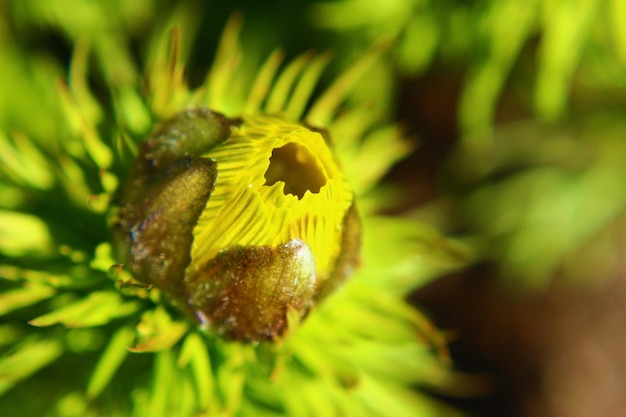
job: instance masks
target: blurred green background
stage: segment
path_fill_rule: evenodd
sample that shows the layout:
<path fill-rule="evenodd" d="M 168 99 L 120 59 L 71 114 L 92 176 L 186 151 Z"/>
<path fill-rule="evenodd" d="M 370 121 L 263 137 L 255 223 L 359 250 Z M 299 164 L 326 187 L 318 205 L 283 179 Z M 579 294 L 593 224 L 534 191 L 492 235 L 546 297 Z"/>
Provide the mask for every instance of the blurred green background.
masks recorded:
<path fill-rule="evenodd" d="M 626 0 L 460 0 L 232 1 L 173 1 L 1 0 L 0 5 L 0 126 L 5 133 L 19 129 L 52 153 L 57 143 L 46 141 L 48 132 L 66 128 L 58 124 L 61 97 L 49 87 L 65 76 L 76 39 L 88 39 L 97 62 L 88 82 L 108 110 L 112 100 L 134 100 L 133 96 L 110 97 L 107 86 L 133 85 L 153 46 L 148 41 L 155 28 L 167 26 L 173 15 L 184 18 L 182 53 L 188 60 L 188 79 L 199 84 L 215 52 L 216 42 L 229 16 L 236 10 L 244 15 L 243 44 L 248 57 L 262 61 L 270 51 L 281 46 L 291 58 L 307 50 L 332 51 L 334 58 L 326 82 L 375 43 L 386 49 L 386 57 L 360 88 L 379 97 L 373 105 L 401 123 L 421 144 L 414 154 L 388 175 L 387 183 L 399 186 L 398 197 L 404 204 L 397 214 L 425 222 L 464 242 L 475 256 L 462 275 L 465 281 L 495 282 L 506 288 L 487 301 L 473 294 L 481 302 L 506 304 L 521 297 L 542 297 L 557 290 L 583 295 L 567 301 L 568 310 L 605 291 L 621 291 L 616 283 L 624 279 L 626 207 Z M 21 205 L 28 197 L 0 187 L 0 207 L 8 209 Z M 424 296 L 436 319 L 439 310 L 475 308 L 459 293 L 454 305 L 441 306 Z M 588 344 L 624 343 L 618 330 L 617 339 L 592 338 Z M 49 181 L 32 166 L 33 184 Z M 10 251 L 15 242 L 5 242 L 0 234 L 0 252 Z M 624 388 L 623 373 L 608 389 Z M 557 406 L 553 411 L 535 415 L 567 415 Z M 548 339 L 557 332 L 550 328 L 537 337 Z M 148 122 L 139 121 L 135 131 L 141 132 Z M 460 404 L 482 410 L 483 404 Z M 3 163 L 12 163 L 6 153 Z M 196 30 L 197 36 L 183 36 Z"/>

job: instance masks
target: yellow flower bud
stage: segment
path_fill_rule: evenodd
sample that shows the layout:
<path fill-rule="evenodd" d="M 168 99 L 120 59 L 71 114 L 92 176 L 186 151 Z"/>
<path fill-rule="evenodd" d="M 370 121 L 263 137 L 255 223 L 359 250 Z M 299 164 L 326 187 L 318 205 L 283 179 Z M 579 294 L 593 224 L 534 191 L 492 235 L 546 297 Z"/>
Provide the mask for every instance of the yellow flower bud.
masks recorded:
<path fill-rule="evenodd" d="M 205 109 L 191 109 L 163 124 L 143 145 L 122 193 L 116 237 L 121 256 L 137 279 L 163 290 L 173 301 L 202 325 L 226 337 L 242 340 L 271 340 L 286 330 L 288 310 L 295 309 L 303 318 L 315 303 L 330 292 L 352 273 L 357 263 L 360 244 L 360 227 L 352 191 L 333 154 L 329 141 L 318 131 L 277 116 L 261 115 L 247 117 L 234 121 Z"/>

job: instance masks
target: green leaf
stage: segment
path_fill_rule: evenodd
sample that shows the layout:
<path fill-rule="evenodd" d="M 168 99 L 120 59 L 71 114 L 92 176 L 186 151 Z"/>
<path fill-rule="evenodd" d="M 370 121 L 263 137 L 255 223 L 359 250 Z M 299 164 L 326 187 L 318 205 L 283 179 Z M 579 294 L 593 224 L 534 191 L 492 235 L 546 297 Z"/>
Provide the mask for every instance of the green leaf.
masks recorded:
<path fill-rule="evenodd" d="M 211 365 L 211 360 L 209 356 L 207 347 L 198 333 L 192 332 L 186 338 L 183 345 L 178 362 L 178 366 L 182 367 L 189 365 L 194 380 L 198 405 L 200 409 L 214 409 L 217 401 L 214 395 L 215 386 Z"/>
<path fill-rule="evenodd" d="M 53 239 L 52 241 L 47 225 L 38 217 L 22 213 L 5 210 L 0 210 L 0 253 L 10 256 L 15 257 L 27 255 L 45 255 L 51 252 Z"/>
<path fill-rule="evenodd" d="M 22 287 L 11 291 L 0 293 L 0 315 L 6 314 L 14 310 L 35 304 L 40 301 L 52 297 L 56 292 L 54 289 L 48 286 L 35 284 L 31 285 L 26 284 Z"/>
<path fill-rule="evenodd" d="M 29 138 L 21 134 L 13 135 L 12 140 L 0 130 L 0 159 L 3 174 L 17 183 L 22 184 L 35 189 L 50 189 L 54 183 L 54 178 L 50 171 L 48 162 L 42 155 L 40 150 L 31 142 Z"/>
<path fill-rule="evenodd" d="M 139 333 L 139 337 L 136 345 L 128 349 L 134 353 L 154 352 L 168 350 L 180 340 L 188 330 L 189 326 L 187 322 L 173 321 L 164 309 L 160 309 L 148 311 L 143 314 L 141 323 L 136 327 Z"/>
<path fill-rule="evenodd" d="M 92 274 L 84 265 L 79 265 L 69 268 L 65 274 L 59 274 L 40 270 L 24 269 L 9 265 L 0 265 L 0 279 L 11 281 L 18 283 L 24 281 L 24 285 L 43 286 L 52 287 L 56 289 L 62 288 L 69 289 L 85 289 L 102 283 L 102 277 L 97 274 Z"/>
<path fill-rule="evenodd" d="M 106 291 L 92 292 L 87 298 L 74 302 L 48 314 L 35 318 L 28 323 L 34 326 L 50 326 L 56 324 L 62 324 L 68 327 L 89 327 L 103 325 L 114 319 L 132 314 L 139 309 L 140 303 L 136 302 L 125 302 L 118 293 Z"/>
<path fill-rule="evenodd" d="M 33 340 L 21 344 L 19 348 L 8 355 L 0 358 L 0 395 L 7 391 L 19 381 L 28 377 L 55 360 L 60 356 L 63 351 L 62 343 L 57 340 L 45 340 L 37 341 Z"/>
<path fill-rule="evenodd" d="M 355 390 L 355 395 L 370 412 L 364 415 L 379 416 L 410 417 L 418 416 L 425 417 L 437 417 L 462 416 L 461 412 L 457 412 L 439 405 L 432 399 L 411 389 L 398 384 L 369 377 L 364 377 L 360 381 L 358 390 Z"/>
<path fill-rule="evenodd" d="M 255 360 L 252 346 L 235 343 L 228 343 L 221 346 L 223 349 L 224 360 L 217 369 L 217 376 L 216 381 L 221 397 L 224 409 L 232 413 L 240 408 L 244 398 L 244 388 L 246 380 L 246 363 L 254 363 Z"/>
<path fill-rule="evenodd" d="M 105 351 L 102 355 L 92 375 L 87 388 L 87 396 L 90 398 L 96 398 L 108 384 L 117 370 L 125 359 L 129 352 L 127 348 L 132 344 L 135 336 L 135 329 L 128 327 L 123 327 L 115 333 Z"/>
<path fill-rule="evenodd" d="M 153 417 L 180 416 L 197 416 L 201 414 L 196 401 L 192 384 L 188 373 L 181 370 L 177 366 L 173 352 L 169 350 L 164 350 L 159 352 L 155 356 L 155 363 L 150 396 L 142 411 L 136 414 L 141 416 L 148 415 Z"/>

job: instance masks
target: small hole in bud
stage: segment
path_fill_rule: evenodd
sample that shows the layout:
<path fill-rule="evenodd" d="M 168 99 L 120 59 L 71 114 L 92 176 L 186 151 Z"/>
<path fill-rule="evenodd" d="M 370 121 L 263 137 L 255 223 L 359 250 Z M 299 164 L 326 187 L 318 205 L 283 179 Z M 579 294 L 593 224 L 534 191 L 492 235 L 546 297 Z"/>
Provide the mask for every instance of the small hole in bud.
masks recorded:
<path fill-rule="evenodd" d="M 320 189 L 326 184 L 326 178 L 316 159 L 308 149 L 296 143 L 291 142 L 279 148 L 273 149 L 269 166 L 264 176 L 266 180 L 265 185 L 270 186 L 279 181 L 285 182 L 284 193 L 294 195 L 301 199 L 307 190 L 313 193 L 319 193 Z"/>

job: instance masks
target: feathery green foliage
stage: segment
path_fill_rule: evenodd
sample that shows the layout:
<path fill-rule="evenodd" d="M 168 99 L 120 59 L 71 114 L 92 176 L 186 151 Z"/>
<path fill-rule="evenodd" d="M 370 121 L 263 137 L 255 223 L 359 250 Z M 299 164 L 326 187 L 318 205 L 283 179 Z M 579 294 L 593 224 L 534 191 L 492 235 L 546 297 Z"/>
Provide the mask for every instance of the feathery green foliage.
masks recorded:
<path fill-rule="evenodd" d="M 185 70 L 195 29 L 192 2 L 160 8 L 158 2 L 94 2 L 57 0 L 50 2 L 12 2 L 2 10 L 2 19 L 12 23 L 2 36 L 2 68 L 12 76 L 0 100 L 2 164 L 0 172 L 0 296 L 2 348 L 0 355 L 0 407 L 5 415 L 97 416 L 288 415 L 309 416 L 358 415 L 455 415 L 417 389 L 424 386 L 445 388 L 454 376 L 446 357 L 445 337 L 402 298 L 438 271 L 462 265 L 466 256 L 447 249 L 447 240 L 415 222 L 380 216 L 376 211 L 392 200 L 378 201 L 376 191 L 381 176 L 413 147 L 400 130 L 366 105 L 349 105 L 354 85 L 385 52 L 377 46 L 328 84 L 319 81 L 329 56 L 306 53 L 288 62 L 280 51 L 270 54 L 264 63 L 248 58 L 240 41 L 241 18 L 230 19 L 205 79 L 197 86 L 189 86 Z M 271 112 L 328 129 L 361 205 L 365 232 L 363 268 L 344 288 L 316 307 L 304 322 L 290 316 L 289 333 L 275 343 L 242 344 L 205 334 L 167 303 L 160 292 L 137 283 L 113 258 L 108 228 L 115 213 L 116 192 L 141 141 L 155 124 L 190 106 L 205 106 L 230 116 Z M 49 50 L 40 33 L 50 31 L 58 38 L 60 51 Z M 427 247 L 440 256 L 433 264 L 416 256 Z M 64 75 L 62 56 L 66 44 L 71 47 L 68 74 Z M 42 45 L 39 49 L 21 37 L 28 32 Z M 198 38 L 194 41 L 212 45 L 218 40 Z M 435 239 L 445 245 L 428 244 Z"/>

